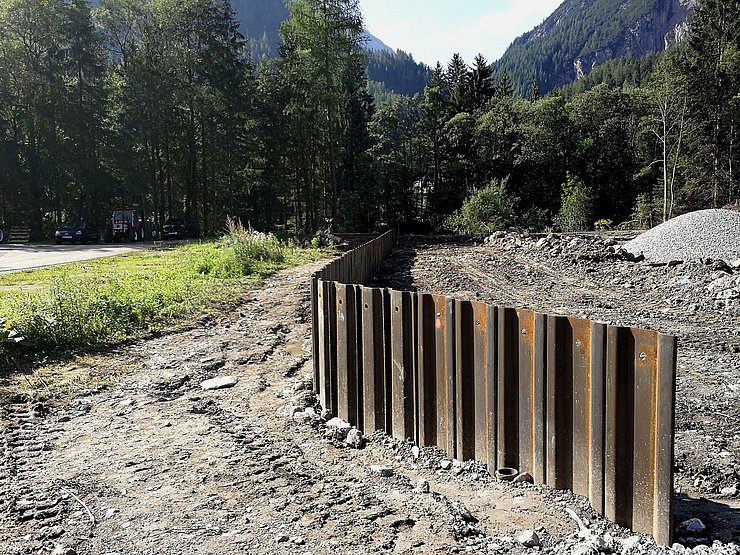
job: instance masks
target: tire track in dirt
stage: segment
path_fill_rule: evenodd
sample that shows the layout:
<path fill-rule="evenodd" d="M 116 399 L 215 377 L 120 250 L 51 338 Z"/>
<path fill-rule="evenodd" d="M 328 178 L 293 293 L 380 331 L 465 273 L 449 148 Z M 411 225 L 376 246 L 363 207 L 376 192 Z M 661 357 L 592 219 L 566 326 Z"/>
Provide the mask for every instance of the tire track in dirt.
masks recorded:
<path fill-rule="evenodd" d="M 521 530 L 538 528 L 544 543 L 553 546 L 576 530 L 563 508 L 569 506 L 600 529 L 625 534 L 594 514 L 582 498 L 525 484 L 515 486 L 495 483 L 477 464 L 457 465 L 447 472 L 440 469 L 441 452 L 425 447 L 417 459 L 408 443 L 372 433 L 364 450 L 350 450 L 327 433 L 320 421 L 291 418 L 292 411 L 317 403 L 309 389 L 312 375 L 308 285 L 316 264 L 278 274 L 222 315 L 200 319 L 191 327 L 120 348 L 115 353 L 75 362 L 103 375 L 127 367 L 118 384 L 75 399 L 58 399 L 56 409 L 33 402 L 33 395 L 6 406 L 2 432 L 3 444 L 0 488 L 5 504 L 0 515 L 0 552 L 9 555 L 55 553 L 139 555 L 144 554 L 257 554 L 412 553 L 487 552 L 489 545 L 503 545 L 509 554 L 527 551 L 511 539 Z M 239 380 L 231 389 L 201 391 L 202 380 L 231 375 Z M 373 464 L 390 465 L 394 471 L 392 478 L 377 477 L 369 471 Z M 431 493 L 416 490 L 418 479 L 429 481 Z"/>

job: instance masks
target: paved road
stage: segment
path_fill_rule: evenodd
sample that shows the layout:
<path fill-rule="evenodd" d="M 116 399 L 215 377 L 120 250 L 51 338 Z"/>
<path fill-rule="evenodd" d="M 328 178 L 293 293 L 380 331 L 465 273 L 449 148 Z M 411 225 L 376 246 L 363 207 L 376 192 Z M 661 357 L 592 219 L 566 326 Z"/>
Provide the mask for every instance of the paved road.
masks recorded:
<path fill-rule="evenodd" d="M 144 243 L 140 244 L 69 245 L 0 245 L 0 273 L 8 273 L 22 270 L 52 266 L 87 260 L 114 256 L 151 246 L 151 244 Z"/>

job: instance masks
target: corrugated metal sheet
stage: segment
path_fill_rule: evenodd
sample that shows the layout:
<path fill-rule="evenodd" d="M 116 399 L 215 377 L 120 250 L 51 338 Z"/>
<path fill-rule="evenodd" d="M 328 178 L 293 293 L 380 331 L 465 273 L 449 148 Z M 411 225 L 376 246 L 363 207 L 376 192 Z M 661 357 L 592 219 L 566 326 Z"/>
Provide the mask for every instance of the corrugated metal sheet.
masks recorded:
<path fill-rule="evenodd" d="M 460 460 L 475 459 L 487 463 L 490 471 L 509 466 L 531 474 L 536 482 L 573 491 L 588 498 L 596 511 L 635 531 L 652 534 L 660 544 L 670 544 L 671 535 L 676 338 L 650 331 L 610 326 L 589 321 L 455 299 L 449 297 L 364 287 L 358 284 L 364 282 L 391 251 L 396 235 L 391 232 L 345 255 L 314 276 L 312 285 L 316 386 L 323 406 L 368 433 L 381 428 L 398 438 L 411 438 L 421 446 L 436 445 Z"/>

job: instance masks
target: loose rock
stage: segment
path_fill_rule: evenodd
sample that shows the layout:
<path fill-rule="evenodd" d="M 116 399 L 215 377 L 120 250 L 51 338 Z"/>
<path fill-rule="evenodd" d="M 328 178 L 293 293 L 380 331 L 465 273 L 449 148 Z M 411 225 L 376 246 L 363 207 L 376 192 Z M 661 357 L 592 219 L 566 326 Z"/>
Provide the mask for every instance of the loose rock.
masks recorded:
<path fill-rule="evenodd" d="M 430 493 L 430 484 L 426 479 L 420 478 L 417 483 L 415 490 L 417 493 L 426 494 Z"/>
<path fill-rule="evenodd" d="M 361 449 L 364 444 L 364 440 L 363 435 L 361 431 L 353 427 L 347 434 L 345 441 L 347 445 L 355 449 Z"/>
<path fill-rule="evenodd" d="M 520 534 L 517 538 L 517 542 L 523 546 L 529 548 L 536 547 L 540 545 L 540 539 L 537 533 L 533 530 L 526 530 Z"/>
<path fill-rule="evenodd" d="M 371 474 L 382 477 L 389 477 L 393 476 L 394 472 L 393 468 L 388 466 L 382 465 L 371 465 L 370 470 Z"/>
<path fill-rule="evenodd" d="M 301 424 L 305 424 L 310 423 L 312 419 L 310 415 L 303 411 L 299 411 L 301 412 L 295 412 L 292 417 L 295 422 Z"/>
<path fill-rule="evenodd" d="M 642 539 L 638 536 L 631 536 L 625 539 L 619 540 L 622 548 L 622 552 L 628 552 L 633 549 L 635 549 L 640 543 Z"/>
<path fill-rule="evenodd" d="M 696 518 L 692 518 L 683 522 L 678 526 L 677 531 L 679 535 L 687 537 L 688 536 L 701 535 L 706 532 L 706 526 L 700 519 Z"/>
<path fill-rule="evenodd" d="M 335 417 L 326 422 L 326 428 L 334 434 L 336 438 L 342 440 L 346 439 L 352 427 L 349 423 L 338 417 Z"/>
<path fill-rule="evenodd" d="M 227 377 L 222 377 L 210 379 L 202 382 L 201 385 L 201 389 L 205 391 L 212 390 L 216 390 L 234 387 L 238 382 L 238 378 L 231 376 L 225 376 Z"/>
<path fill-rule="evenodd" d="M 598 552 L 593 546 L 584 544 L 580 544 L 573 549 L 572 555 L 597 555 Z"/>
<path fill-rule="evenodd" d="M 735 486 L 732 486 L 724 488 L 720 492 L 722 496 L 729 497 L 733 497 L 737 495 L 738 493 L 738 488 Z"/>

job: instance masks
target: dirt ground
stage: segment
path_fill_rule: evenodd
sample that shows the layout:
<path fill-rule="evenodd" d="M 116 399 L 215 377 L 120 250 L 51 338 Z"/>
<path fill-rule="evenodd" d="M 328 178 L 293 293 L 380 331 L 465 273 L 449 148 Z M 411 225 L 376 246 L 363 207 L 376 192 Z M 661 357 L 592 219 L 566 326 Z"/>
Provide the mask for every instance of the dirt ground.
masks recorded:
<path fill-rule="evenodd" d="M 0 454 L 0 554 L 105 554 L 286 553 L 416 553 L 491 552 L 494 547 L 511 553 L 514 534 L 537 528 L 544 544 L 577 531 L 577 524 L 563 510 L 568 505 L 585 518 L 594 517 L 582 500 L 567 493 L 549 492 L 530 485 L 497 485 L 475 465 L 455 465 L 448 471 L 439 470 L 440 452 L 424 449 L 416 459 L 410 445 L 375 433 L 362 450 L 351 449 L 329 436 L 319 421 L 296 421 L 285 406 L 312 406 L 309 312 L 308 283 L 315 265 L 278 274 L 223 316 L 203 319 L 192 327 L 123 347 L 108 355 L 80 359 L 56 372 L 84 375 L 100 385 L 88 394 L 42 402 L 44 388 L 14 394 L 2 407 L 2 450 Z M 239 382 L 229 390 L 201 391 L 201 381 L 218 376 L 234 376 Z M 389 465 L 395 473 L 390 478 L 372 475 L 371 465 Z M 416 490 L 420 478 L 429 481 L 431 493 Z M 607 531 L 609 524 L 595 518 L 594 526 Z"/>
<path fill-rule="evenodd" d="M 676 521 L 699 516 L 721 540 L 740 542 L 740 502 L 737 491 L 740 479 L 740 276 L 716 261 L 655 265 L 627 260 L 613 253 L 629 236 L 531 237 L 525 234 L 511 233 L 492 238 L 488 244 L 430 241 L 406 238 L 380 270 L 375 285 L 449 295 L 500 305 L 528 308 L 543 312 L 581 317 L 603 322 L 653 329 L 679 337 L 676 413 Z"/>
<path fill-rule="evenodd" d="M 453 462 L 449 468 L 442 452 L 395 440 L 379 433 L 370 435 L 363 449 L 348 448 L 319 420 L 294 411 L 316 405 L 311 391 L 309 277 L 320 263 L 279 273 L 220 316 L 203 318 L 194 325 L 56 368 L 54 373 L 95 386 L 89 391 L 79 384 L 72 395 L 51 393 L 49 383 L 29 377 L 26 387 L 4 399 L 0 413 L 0 554 L 168 554 L 521 553 L 530 551 L 514 539 L 524 530 L 536 530 L 545 553 L 572 553 L 591 536 L 602 538 L 608 550 L 625 553 L 664 553 L 649 540 L 614 526 L 593 513 L 584 499 L 528 484 L 497 484 L 477 464 Z M 489 288 L 500 301 L 521 301 L 529 307 L 550 298 L 549 307 L 570 301 L 574 307 L 589 294 L 602 299 L 611 291 L 523 259 L 504 261 L 511 254 L 466 246 L 414 247 L 397 251 L 405 265 L 386 279 L 416 286 L 433 284 L 439 293 L 448 285 L 465 294 Z M 689 412 L 679 420 L 678 485 L 698 501 L 701 488 L 692 481 L 699 454 L 686 453 L 690 443 L 703 450 L 712 476 L 737 464 L 737 432 L 737 393 L 726 402 L 718 399 L 719 386 L 740 384 L 738 366 L 723 365 L 730 353 L 711 351 L 705 367 L 716 369 L 708 375 L 690 364 L 686 353 L 702 352 L 700 343 L 682 352 L 679 408 Z M 721 499 L 711 516 L 691 508 L 688 513 L 712 518 L 712 533 L 740 533 L 729 523 L 733 500 Z M 541 282 L 524 287 L 529 272 L 542 272 L 570 293 L 561 300 L 539 290 Z M 470 283 L 439 280 L 432 270 L 452 263 L 457 277 L 469 271 Z M 202 381 L 229 375 L 238 381 L 232 388 L 203 391 Z M 482 257 L 502 267 L 495 274 L 476 266 Z M 579 526 L 565 508 L 571 508 L 590 532 L 578 534 Z M 389 466 L 392 476 L 379 476 L 373 465 Z M 4 376 L 2 381 L 18 383 L 18 376 Z M 723 420 L 710 412 L 715 410 L 728 416 Z M 629 301 L 621 292 L 615 302 Z M 716 482 L 723 486 L 738 476 Z"/>

